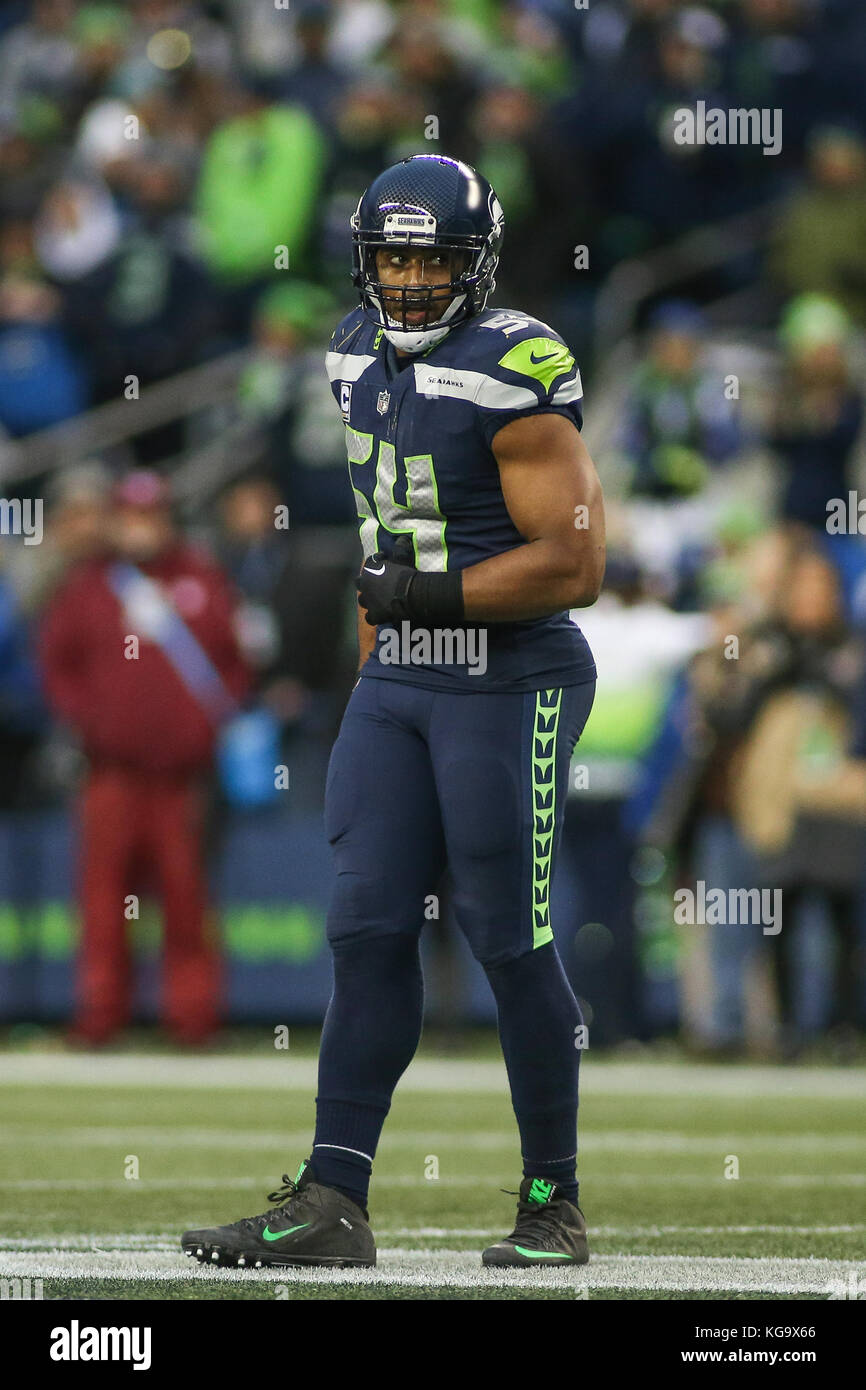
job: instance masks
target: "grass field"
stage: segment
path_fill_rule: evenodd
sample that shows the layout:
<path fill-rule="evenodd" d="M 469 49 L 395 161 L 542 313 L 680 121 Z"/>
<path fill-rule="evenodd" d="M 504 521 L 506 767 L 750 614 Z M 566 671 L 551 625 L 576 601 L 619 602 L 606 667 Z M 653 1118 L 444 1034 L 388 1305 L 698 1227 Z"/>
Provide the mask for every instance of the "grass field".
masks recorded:
<path fill-rule="evenodd" d="M 516 1133 L 502 1064 L 487 1044 L 476 1057 L 421 1054 L 400 1084 L 379 1152 L 370 1202 L 380 1261 L 374 1271 L 214 1270 L 193 1265 L 179 1251 L 178 1236 L 186 1227 L 226 1222 L 267 1209 L 266 1194 L 308 1154 L 314 1110 L 315 1056 L 293 1046 L 289 1053 L 233 1052 L 195 1058 L 136 1051 L 101 1055 L 11 1050 L 0 1054 L 0 1277 L 41 1280 L 44 1298 L 273 1299 L 323 1298 L 768 1299 L 826 1300 L 866 1294 L 866 1091 L 862 1069 L 695 1064 L 680 1060 L 607 1060 L 587 1055 L 582 1066 L 580 1182 L 593 1257 L 578 1270 L 486 1271 L 480 1266 L 480 1249 L 511 1228 L 518 1181 Z"/>

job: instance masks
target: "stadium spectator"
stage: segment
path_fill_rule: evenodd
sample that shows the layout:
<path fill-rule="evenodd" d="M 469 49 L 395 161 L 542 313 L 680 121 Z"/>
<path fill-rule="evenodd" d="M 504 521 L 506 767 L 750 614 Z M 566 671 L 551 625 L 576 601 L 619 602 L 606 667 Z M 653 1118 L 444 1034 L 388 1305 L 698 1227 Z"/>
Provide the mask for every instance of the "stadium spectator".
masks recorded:
<path fill-rule="evenodd" d="M 328 55 L 327 48 L 333 7 L 324 0 L 301 0 L 301 4 L 295 6 L 295 34 L 300 51 L 298 60 L 277 84 L 276 93 L 282 101 L 305 108 L 321 128 L 330 131 L 334 128 L 337 107 L 349 81 L 348 74 Z"/>
<path fill-rule="evenodd" d="M 734 106 L 750 109 L 781 109 L 784 114 L 784 139 L 781 155 L 772 162 L 788 169 L 801 161 L 806 131 L 827 109 L 828 101 L 838 101 L 838 93 L 832 93 L 833 77 L 839 65 L 827 47 L 820 9 L 807 0 L 741 0 L 738 5 L 726 7 L 725 13 L 733 31 L 725 60 Z M 778 170 L 756 172 L 759 185 L 774 181 Z"/>
<path fill-rule="evenodd" d="M 736 781 L 744 743 L 755 711 L 754 696 L 777 656 L 771 635 L 791 566 L 796 542 L 794 536 L 779 529 L 749 538 L 729 555 L 726 574 L 712 605 L 712 638 L 690 663 L 669 709 L 666 731 L 669 759 L 661 774 L 657 800 L 647 827 L 648 838 L 671 853 L 681 881 L 701 881 L 722 891 L 755 889 L 762 881 L 757 854 L 735 817 Z M 756 1031 L 747 1014 L 748 989 L 765 954 L 765 940 L 753 924 L 726 915 L 723 921 L 707 925 L 707 952 L 710 982 L 709 1007 L 689 1020 L 695 1048 L 720 1057 L 737 1055 L 748 1045 L 764 1050 L 772 1045 L 769 1019 Z M 736 659 L 732 659 L 731 635 L 737 635 Z"/>
<path fill-rule="evenodd" d="M 783 466 L 784 480 L 780 509 L 783 519 L 804 524 L 826 534 L 828 526 L 828 506 L 833 500 L 847 502 L 849 486 L 853 486 L 852 460 L 863 422 L 862 390 L 853 382 L 847 357 L 851 325 L 845 310 L 832 300 L 816 295 L 803 295 L 788 305 L 779 330 L 785 353 L 785 372 L 767 442 Z"/>
<path fill-rule="evenodd" d="M 155 474 L 131 474 L 117 486 L 111 529 L 112 552 L 75 568 L 51 601 L 41 633 L 41 659 L 47 696 L 58 718 L 78 732 L 89 764 L 81 801 L 81 946 L 74 1036 L 88 1045 L 107 1042 L 130 1018 L 130 981 L 126 935 L 129 894 L 141 891 L 142 870 L 162 901 L 164 929 L 163 1018 L 176 1040 L 193 1044 L 209 1038 L 220 1020 L 219 956 L 208 916 L 204 853 L 208 777 L 212 764 L 216 731 L 246 692 L 249 677 L 233 629 L 233 600 L 220 570 L 184 542 L 174 527 L 165 484 Z"/>
<path fill-rule="evenodd" d="M 710 623 L 704 613 L 674 613 L 654 596 L 637 564 L 628 555 L 613 553 L 608 560 L 604 592 L 595 606 L 580 613 L 580 624 L 606 676 L 604 696 L 575 753 L 575 772 L 583 774 L 570 801 L 563 838 L 576 872 L 580 916 L 573 919 L 574 944 L 564 957 L 573 962 L 573 985 L 593 1010 L 593 1032 L 603 1046 L 646 1036 L 645 996 L 642 990 L 637 905 L 639 890 L 632 872 L 640 818 L 631 811 L 642 763 L 657 736 L 663 713 L 684 662 L 706 642 Z"/>
<path fill-rule="evenodd" d="M 325 174 L 326 146 L 316 122 L 300 107 L 271 103 L 260 84 L 250 77 L 228 89 L 226 95 L 227 115 L 210 136 L 205 145 L 195 203 L 203 254 L 210 272 L 231 298 L 235 330 L 245 331 L 254 297 L 275 275 L 280 247 L 287 247 L 288 263 L 281 267 L 301 274 L 312 258 L 317 201 Z"/>
<path fill-rule="evenodd" d="M 651 20 L 652 57 L 645 73 L 606 67 L 590 71 L 580 90 L 563 104 L 563 126 L 571 148 L 580 149 L 588 160 L 595 196 L 607 213 L 602 239 L 596 249 L 604 266 L 681 235 L 690 228 L 725 217 L 743 207 L 742 160 L 737 147 L 677 143 L 674 138 L 674 111 L 703 100 L 708 108 L 728 109 L 731 103 L 723 86 L 719 58 L 727 37 L 727 27 L 719 15 L 706 8 L 691 6 L 672 10 L 659 25 Z M 621 62 L 630 64 L 630 55 L 625 51 Z"/>
<path fill-rule="evenodd" d="M 863 1026 L 860 914 L 866 846 L 866 796 L 852 815 L 851 807 L 834 808 L 832 795 L 815 805 L 814 785 L 837 782 L 854 739 L 856 703 L 863 687 L 864 645 L 845 624 L 837 573 L 829 560 L 803 542 L 794 548 L 777 619 L 762 635 L 766 663 L 738 709 L 748 728 L 738 764 L 732 799 L 735 824 L 758 863 L 761 885 L 783 890 L 784 915 L 780 932 L 770 935 L 780 1021 L 782 1055 L 788 1060 L 800 1055 L 806 1036 L 798 1006 L 796 947 L 801 934 L 815 928 L 809 913 L 810 895 L 817 895 L 825 906 L 834 940 L 833 978 L 824 1025 L 838 1031 L 843 1058 L 848 1059 L 856 1030 Z"/>
<path fill-rule="evenodd" d="M 439 12 L 425 15 L 410 5 L 398 18 L 395 30 L 384 50 L 384 59 L 392 71 L 396 87 L 396 109 L 409 154 L 419 144 L 419 132 L 436 142 L 443 151 L 460 151 L 464 148 L 471 107 L 479 89 L 481 71 L 477 57 L 458 47 L 457 34 Z M 432 131 L 429 126 L 431 115 L 436 123 Z"/>
<path fill-rule="evenodd" d="M 53 477 L 49 486 L 42 544 L 10 547 L 6 555 L 6 571 L 15 589 L 22 611 L 30 618 L 41 614 L 54 591 L 73 567 L 102 553 L 106 543 L 106 528 L 111 478 L 109 469 L 97 459 L 65 468 Z"/>
<path fill-rule="evenodd" d="M 136 376 L 140 388 L 195 364 L 220 327 L 213 283 L 188 244 L 179 211 L 185 196 L 183 169 L 168 149 L 152 146 L 137 161 L 134 181 L 127 191 L 123 235 L 116 247 L 89 272 L 69 278 L 65 287 L 66 320 L 86 356 L 97 401 L 120 398 L 129 375 Z"/>
<path fill-rule="evenodd" d="M 311 525 L 345 525 L 355 529 L 354 505 L 346 484 L 345 439 L 342 423 L 335 414 L 322 359 L 335 301 L 319 286 L 295 280 L 270 287 L 256 303 L 252 324 L 253 356 L 240 381 L 238 405 L 242 416 L 265 434 L 264 461 L 289 509 L 292 527 Z"/>
<path fill-rule="evenodd" d="M 118 252 L 123 234 L 122 220 L 117 206 L 108 187 L 101 178 L 77 176 L 59 181 L 42 202 L 34 226 L 34 246 L 41 268 L 61 290 L 80 279 L 85 279 Z"/>
<path fill-rule="evenodd" d="M 76 7 L 75 0 L 34 0 L 31 16 L 4 36 L 0 59 L 0 123 L 5 125 L 19 117 L 27 103 L 68 103 L 82 79 L 78 48 L 72 30 Z"/>
<path fill-rule="evenodd" d="M 83 411 L 87 400 L 87 387 L 81 363 L 74 355 L 62 322 L 62 300 L 56 289 L 47 282 L 36 262 L 33 247 L 33 228 L 31 220 L 9 220 L 0 226 L 0 424 L 10 436 L 22 436 L 67 419 Z"/>
<path fill-rule="evenodd" d="M 344 533 L 302 524 L 288 529 L 277 525 L 277 514 L 286 511 L 274 484 L 269 478 L 251 476 L 228 488 L 221 502 L 218 553 L 243 597 L 238 621 L 244 650 L 258 674 L 261 699 L 287 732 L 297 728 L 300 737 L 333 733 L 354 676 L 353 655 L 345 638 L 357 557 L 354 527 Z"/>
<path fill-rule="evenodd" d="M 845 1047 L 862 1021 L 857 943 L 866 838 L 866 781 L 856 774 L 840 783 L 864 672 L 863 646 L 844 624 L 836 572 L 804 533 L 791 529 L 762 536 L 743 553 L 743 586 L 739 600 L 719 605 L 714 616 L 716 637 L 690 664 L 685 682 L 675 694 L 659 747 L 667 745 L 662 765 L 655 753 L 648 764 L 657 780 L 653 796 L 643 789 L 642 834 L 645 841 L 663 850 L 679 868 L 679 880 L 729 891 L 765 888 L 782 891 L 781 932 L 765 935 L 757 922 L 736 917 L 707 926 L 712 994 L 708 1013 L 692 1020 L 700 1044 L 721 1055 L 741 1049 L 746 1039 L 746 977 L 768 951 L 774 975 L 779 1023 L 778 1048 L 784 1058 L 796 1057 L 804 1042 L 802 1007 L 808 991 L 799 966 L 801 939 L 818 931 L 815 894 L 825 907 L 837 947 L 831 982 L 823 1000 L 827 1023 L 842 1027 Z M 766 1019 L 756 1043 L 770 1044 Z M 736 660 L 731 657 L 731 633 L 738 635 Z"/>
<path fill-rule="evenodd" d="M 629 491 L 634 496 L 669 499 L 688 496 L 704 488 L 711 469 L 736 455 L 742 440 L 735 407 L 725 396 L 722 380 L 706 371 L 702 358 L 702 346 L 708 329 L 698 308 L 686 302 L 668 301 L 658 306 L 651 317 L 647 359 L 638 368 L 626 407 L 623 446 L 632 469 Z"/>
<path fill-rule="evenodd" d="M 807 148 L 807 180 L 781 212 L 773 234 L 769 264 L 776 281 L 786 295 L 812 292 L 832 297 L 842 303 L 860 326 L 866 326 L 866 141 L 859 129 L 838 125 L 817 127 L 810 135 Z"/>

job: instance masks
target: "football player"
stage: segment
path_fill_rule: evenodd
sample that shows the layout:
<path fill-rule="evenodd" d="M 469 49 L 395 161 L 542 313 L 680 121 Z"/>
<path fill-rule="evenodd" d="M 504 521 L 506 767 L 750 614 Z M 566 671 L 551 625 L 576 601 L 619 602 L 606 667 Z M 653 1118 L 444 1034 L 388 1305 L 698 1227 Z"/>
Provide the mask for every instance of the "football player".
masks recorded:
<path fill-rule="evenodd" d="M 514 1230 L 482 1253 L 484 1265 L 535 1267 L 586 1263 L 589 1254 L 576 1177 L 578 1079 L 582 1018 L 553 941 L 548 897 L 564 812 L 571 754 L 592 707 L 596 672 L 588 645 L 567 611 L 596 601 L 603 575 L 604 525 L 601 486 L 581 435 L 581 379 L 571 353 L 553 328 L 518 310 L 488 308 L 503 237 L 503 212 L 490 184 L 464 162 L 425 153 L 383 171 L 361 198 L 352 221 L 354 274 L 361 304 L 337 326 L 327 354 L 327 369 L 344 422 L 364 560 L 359 577 L 360 672 L 330 758 L 324 819 L 335 859 L 336 883 L 326 921 L 335 981 L 320 1044 L 316 1131 L 310 1156 L 259 1217 L 184 1235 L 186 1252 L 213 1263 L 366 1266 L 377 1260 L 366 1204 L 374 1156 L 396 1084 L 416 1052 L 422 1026 L 421 930 L 445 862 L 451 868 L 454 916 L 490 981 L 521 1144 L 522 1171 Z"/>

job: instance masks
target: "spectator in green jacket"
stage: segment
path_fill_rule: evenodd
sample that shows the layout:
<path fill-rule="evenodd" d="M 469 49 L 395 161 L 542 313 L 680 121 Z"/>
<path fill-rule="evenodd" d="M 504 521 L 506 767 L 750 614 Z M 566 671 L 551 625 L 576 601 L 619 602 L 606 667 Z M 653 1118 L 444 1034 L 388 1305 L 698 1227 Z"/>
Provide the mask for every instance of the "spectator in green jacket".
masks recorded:
<path fill-rule="evenodd" d="M 231 113 L 211 134 L 204 151 L 196 199 L 202 253 L 215 280 L 240 303 L 243 329 L 255 294 L 288 268 L 295 274 L 309 265 L 318 198 L 322 187 L 326 162 L 326 144 L 313 118 L 300 107 L 270 102 L 260 86 L 252 83 L 235 89 L 230 96 Z"/>

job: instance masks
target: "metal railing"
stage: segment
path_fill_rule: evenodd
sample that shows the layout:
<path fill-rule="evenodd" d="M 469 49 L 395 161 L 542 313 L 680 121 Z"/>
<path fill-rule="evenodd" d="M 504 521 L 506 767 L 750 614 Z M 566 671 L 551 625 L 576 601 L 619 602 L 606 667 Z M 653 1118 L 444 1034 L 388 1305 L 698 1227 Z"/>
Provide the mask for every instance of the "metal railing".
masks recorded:
<path fill-rule="evenodd" d="M 140 435 L 224 402 L 233 395 L 242 371 L 251 358 L 250 350 L 245 348 L 214 359 L 142 389 L 137 399 L 122 399 L 105 403 L 71 419 L 14 440 L 0 440 L 0 478 L 3 484 L 18 483 L 52 470 L 81 461 L 123 444 Z"/>
<path fill-rule="evenodd" d="M 598 293 L 595 310 L 595 360 L 602 363 L 623 339 L 634 333 L 641 304 L 698 274 L 723 266 L 732 259 L 748 252 L 765 236 L 778 209 L 771 204 L 690 232 L 672 244 L 622 262 L 609 275 Z"/>

